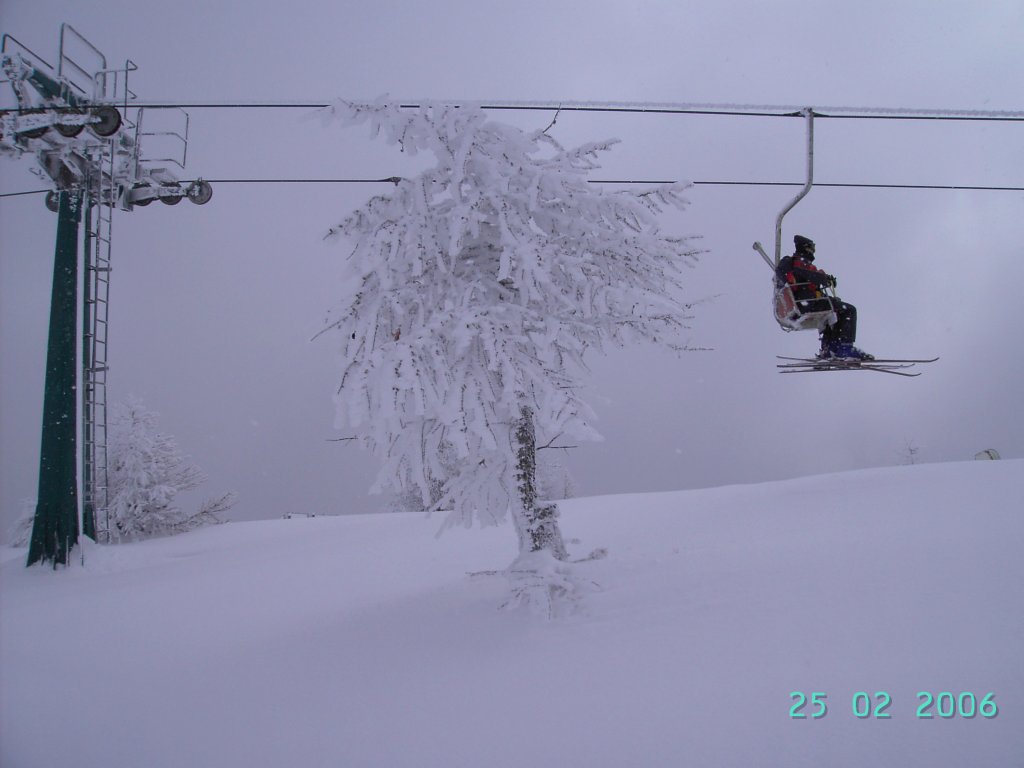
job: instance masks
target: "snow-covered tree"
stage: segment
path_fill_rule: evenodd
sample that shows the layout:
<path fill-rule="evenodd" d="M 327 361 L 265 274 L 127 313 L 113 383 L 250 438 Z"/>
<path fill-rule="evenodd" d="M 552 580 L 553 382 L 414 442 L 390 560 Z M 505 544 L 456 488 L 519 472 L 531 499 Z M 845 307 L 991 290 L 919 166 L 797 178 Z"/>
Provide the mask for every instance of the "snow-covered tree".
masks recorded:
<path fill-rule="evenodd" d="M 678 332 L 690 318 L 689 305 L 682 297 L 681 268 L 693 264 L 697 252 L 687 238 L 662 234 L 654 217 L 666 207 L 684 207 L 683 185 L 664 185 L 642 190 L 609 191 L 586 181 L 614 140 L 565 149 L 545 129 L 529 132 L 491 120 L 478 106 L 430 104 L 412 110 L 380 101 L 366 105 L 341 101 L 324 111 L 327 118 L 349 125 L 363 123 L 407 153 L 430 152 L 437 164 L 414 178 L 398 180 L 394 191 L 373 198 L 329 231 L 328 238 L 344 238 L 355 245 L 346 262 L 347 278 L 325 328 L 339 332 L 343 369 L 336 399 L 339 423 L 383 461 L 374 490 L 418 494 L 424 508 L 450 509 L 444 526 L 499 523 L 510 514 L 519 540 L 519 557 L 510 570 L 516 597 L 549 610 L 553 599 L 573 591 L 556 505 L 541 502 L 537 487 L 536 448 L 554 438 L 593 440 L 592 411 L 582 397 L 585 351 L 647 339 L 679 350 Z"/>
<path fill-rule="evenodd" d="M 920 448 L 911 440 L 906 440 L 904 449 L 901 453 L 901 463 L 905 465 L 914 465 L 919 463 Z"/>
<path fill-rule="evenodd" d="M 174 438 L 158 430 L 157 415 L 147 409 L 137 400 L 112 406 L 109 427 L 109 470 L 108 509 L 111 535 L 118 539 L 138 539 L 184 532 L 204 525 L 220 522 L 216 515 L 230 508 L 234 502 L 234 494 L 230 493 L 204 502 L 196 512 L 186 512 L 175 504 L 177 494 L 196 488 L 206 481 L 206 475 L 180 451 Z"/>

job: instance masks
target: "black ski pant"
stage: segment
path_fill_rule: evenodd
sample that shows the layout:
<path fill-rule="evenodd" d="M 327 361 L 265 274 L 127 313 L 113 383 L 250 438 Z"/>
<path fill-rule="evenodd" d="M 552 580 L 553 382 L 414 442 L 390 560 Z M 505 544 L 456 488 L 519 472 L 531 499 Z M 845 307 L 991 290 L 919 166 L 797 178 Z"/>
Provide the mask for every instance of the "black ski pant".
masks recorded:
<path fill-rule="evenodd" d="M 857 311 L 854 305 L 844 302 L 837 298 L 830 298 L 829 300 L 838 320 L 833 324 L 825 327 L 821 333 L 822 340 L 825 344 L 842 343 L 852 344 L 856 341 Z"/>

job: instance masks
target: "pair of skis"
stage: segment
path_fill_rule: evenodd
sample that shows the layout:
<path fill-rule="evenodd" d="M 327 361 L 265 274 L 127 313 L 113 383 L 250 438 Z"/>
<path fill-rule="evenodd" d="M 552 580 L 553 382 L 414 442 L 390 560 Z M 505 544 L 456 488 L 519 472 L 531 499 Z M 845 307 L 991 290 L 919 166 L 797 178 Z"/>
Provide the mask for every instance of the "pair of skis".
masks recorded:
<path fill-rule="evenodd" d="M 918 377 L 922 372 L 912 372 L 907 370 L 918 364 L 924 364 L 937 361 L 939 357 L 928 359 L 880 359 L 864 360 L 848 358 L 800 358 L 779 356 L 778 359 L 786 361 L 777 365 L 781 373 L 797 373 L 854 370 L 863 370 L 874 371 L 907 377 Z"/>

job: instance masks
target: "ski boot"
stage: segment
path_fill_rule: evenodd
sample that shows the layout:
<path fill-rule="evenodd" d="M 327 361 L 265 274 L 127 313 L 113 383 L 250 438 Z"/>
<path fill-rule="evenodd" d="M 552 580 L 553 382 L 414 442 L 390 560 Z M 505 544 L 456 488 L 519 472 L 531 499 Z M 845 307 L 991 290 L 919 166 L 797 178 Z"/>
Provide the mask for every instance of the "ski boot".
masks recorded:
<path fill-rule="evenodd" d="M 864 361 L 875 360 L 874 356 L 869 354 L 847 342 L 837 342 L 823 346 L 822 350 L 818 353 L 818 358 L 824 360 L 841 360 Z"/>

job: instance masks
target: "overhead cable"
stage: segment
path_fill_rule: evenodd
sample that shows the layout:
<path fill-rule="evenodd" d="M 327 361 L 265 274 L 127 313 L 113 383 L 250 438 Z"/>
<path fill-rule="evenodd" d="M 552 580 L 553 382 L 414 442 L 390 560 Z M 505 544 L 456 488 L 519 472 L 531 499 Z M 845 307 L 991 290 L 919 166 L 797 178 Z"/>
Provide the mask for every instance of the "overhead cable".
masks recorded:
<path fill-rule="evenodd" d="M 421 102 L 398 102 L 401 108 L 413 109 L 429 103 L 477 105 L 486 110 L 525 111 L 547 111 L 648 114 L 679 114 L 764 117 L 802 117 L 807 109 L 811 109 L 816 117 L 846 119 L 889 120 L 935 120 L 1005 122 L 1024 122 L 1024 110 L 980 110 L 935 108 L 919 109 L 911 108 L 773 105 L 664 103 L 609 102 L 493 101 L 462 101 L 425 100 Z M 314 110 L 331 107 L 332 101 L 240 100 L 206 101 L 182 100 L 132 103 L 132 107 L 188 109 L 301 109 Z"/>
<path fill-rule="evenodd" d="M 885 189 L 1024 192 L 1024 186 L 966 185 L 962 184 L 911 184 L 889 183 L 815 182 L 814 187 L 858 189 Z M 370 184 L 387 183 L 396 184 L 402 180 L 399 176 L 382 178 L 288 179 L 255 178 L 245 179 L 201 179 L 210 184 L 249 184 L 260 185 L 283 184 Z M 753 181 L 738 180 L 728 181 L 698 180 L 687 183 L 697 186 L 801 187 L 805 182 Z M 625 185 L 664 185 L 680 183 L 676 180 L 654 179 L 594 179 L 587 182 L 594 184 Z M 45 189 L 0 194 L 0 198 L 40 194 L 52 191 Z"/>
<path fill-rule="evenodd" d="M 907 184 L 824 182 L 815 182 L 815 187 L 901 189 L 967 190 L 974 191 L 1024 191 L 1024 186 L 1005 186 L 950 184 Z M 377 179 L 203 179 L 212 184 L 306 184 L 390 183 L 395 184 L 402 180 L 399 176 Z M 688 182 L 695 186 L 803 186 L 805 182 L 784 182 L 740 180 L 726 181 L 701 180 Z M 643 185 L 663 185 L 679 183 L 679 180 L 654 179 L 588 179 L 588 183 L 597 184 Z"/>

